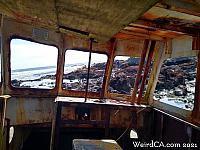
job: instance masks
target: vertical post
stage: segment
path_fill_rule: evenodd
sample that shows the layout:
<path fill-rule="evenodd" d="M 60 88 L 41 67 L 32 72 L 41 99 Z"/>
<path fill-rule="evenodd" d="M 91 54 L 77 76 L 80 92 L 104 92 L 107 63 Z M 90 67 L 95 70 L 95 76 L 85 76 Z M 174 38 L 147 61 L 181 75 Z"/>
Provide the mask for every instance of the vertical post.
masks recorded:
<path fill-rule="evenodd" d="M 115 47 L 116 43 L 116 39 L 112 39 L 110 40 L 109 55 L 106 68 L 104 76 L 104 79 L 102 87 L 103 91 L 102 89 L 102 95 L 101 97 L 103 98 L 107 96 L 107 91 L 109 90 L 107 90 L 109 85 L 111 72 L 112 72 L 112 67 L 114 60 Z"/>
<path fill-rule="evenodd" d="M 162 64 L 163 60 L 164 60 L 165 52 L 165 42 L 161 42 L 159 47 L 160 48 L 156 50 L 154 54 L 155 54 L 154 57 L 154 62 L 150 76 L 150 80 L 149 78 L 147 89 L 144 97 L 144 101 L 147 103 L 152 103 L 153 93 L 155 89 L 158 78 Z"/>
<path fill-rule="evenodd" d="M 61 119 L 62 105 L 61 107 L 62 103 L 61 105 L 62 102 L 56 102 L 54 113 L 54 117 L 52 121 L 52 125 L 51 136 L 50 146 L 50 150 L 59 150 L 59 143 L 60 129 Z"/>
<path fill-rule="evenodd" d="M 200 52 L 198 53 L 197 68 L 196 80 L 195 89 L 194 104 L 194 108 L 192 112 L 192 117 L 195 121 L 200 122 Z"/>
<path fill-rule="evenodd" d="M 4 129 L 5 117 L 6 111 L 6 107 L 7 99 L 11 97 L 8 95 L 3 95 L 5 96 L 0 96 L 0 149 L 3 150 L 4 148 L 4 142 L 3 144 L 4 138 L 3 133 Z"/>
<path fill-rule="evenodd" d="M 137 102 L 139 105 L 142 97 L 142 93 L 143 93 L 146 80 L 147 76 L 149 72 L 149 68 L 152 60 L 154 50 L 156 42 L 157 41 L 152 41 L 151 44 L 148 56 L 147 61 L 145 68 L 144 73 L 142 80 L 141 86 L 139 92 L 138 99 L 137 97 Z"/>
<path fill-rule="evenodd" d="M 139 82 L 140 84 L 141 74 L 142 72 L 145 59 L 149 44 L 149 40 L 147 38 L 144 42 L 144 47 L 142 52 L 139 66 L 136 78 L 134 85 L 134 89 L 132 95 L 132 104 L 135 102 L 136 96 L 138 90 Z"/>
<path fill-rule="evenodd" d="M 90 48 L 89 55 L 88 68 L 87 77 L 86 88 L 85 99 L 85 103 L 87 100 L 88 91 L 89 85 L 89 78 L 90 70 L 91 60 L 92 46 L 94 39 L 92 38 L 90 38 Z"/>
<path fill-rule="evenodd" d="M 64 48 L 68 46 L 65 45 L 67 45 L 64 38 L 64 35 L 62 35 L 60 36 L 59 45 L 60 45 L 58 53 L 58 58 L 57 67 L 56 80 L 56 84 L 57 82 L 55 89 L 57 89 L 58 96 L 59 95 L 61 95 L 62 91 L 63 80 L 65 61 L 66 61 L 65 59 L 65 55 L 66 49 Z"/>

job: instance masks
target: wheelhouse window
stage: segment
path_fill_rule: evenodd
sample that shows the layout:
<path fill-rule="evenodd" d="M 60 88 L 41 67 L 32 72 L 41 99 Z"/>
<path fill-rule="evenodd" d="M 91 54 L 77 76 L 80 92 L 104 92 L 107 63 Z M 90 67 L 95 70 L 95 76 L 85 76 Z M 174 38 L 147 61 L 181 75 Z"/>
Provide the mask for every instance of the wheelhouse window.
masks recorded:
<path fill-rule="evenodd" d="M 37 43 L 28 41 L 27 40 L 17 39 L 12 39 L 10 44 L 11 50 L 11 85 L 16 88 L 30 88 L 49 89 L 53 89 L 55 86 L 55 82 L 56 78 L 55 73 L 56 75 L 57 61 L 58 50 L 56 47 Z"/>
<path fill-rule="evenodd" d="M 63 85 L 62 83 L 63 89 L 78 91 L 84 91 L 86 90 L 86 86 L 88 71 L 89 52 L 80 51 L 76 50 L 67 50 L 65 56 L 65 63 L 63 79 Z M 93 92 L 100 92 L 102 88 L 102 85 L 106 66 L 107 58 L 108 57 L 104 54 L 96 53 L 92 53 L 91 56 L 91 63 L 89 77 L 89 86 L 88 91 Z"/>
<path fill-rule="evenodd" d="M 154 93 L 154 99 L 158 100 L 164 103 L 188 110 L 192 110 L 194 105 L 194 101 L 195 87 L 196 80 L 197 66 L 196 68 L 197 61 L 197 57 L 179 57 L 177 58 L 172 58 L 165 60 L 161 68 L 155 92 Z"/>
<path fill-rule="evenodd" d="M 133 89 L 133 88 L 137 73 L 140 60 L 140 58 L 138 57 L 117 56 L 116 56 L 114 60 L 111 76 L 110 80 L 109 91 L 111 93 L 125 94 L 130 95 Z"/>

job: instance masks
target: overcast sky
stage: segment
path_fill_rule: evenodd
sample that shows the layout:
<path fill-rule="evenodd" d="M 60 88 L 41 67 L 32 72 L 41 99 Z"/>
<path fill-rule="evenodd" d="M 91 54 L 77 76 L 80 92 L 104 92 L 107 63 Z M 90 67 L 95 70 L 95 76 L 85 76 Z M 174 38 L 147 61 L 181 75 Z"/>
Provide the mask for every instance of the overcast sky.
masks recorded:
<path fill-rule="evenodd" d="M 12 39 L 11 44 L 11 66 L 12 70 L 18 69 L 31 68 L 37 67 L 52 66 L 56 66 L 57 64 L 57 57 L 58 51 L 56 47 L 50 46 L 45 45 L 27 41 L 19 39 Z M 88 52 L 84 52 L 72 50 L 68 50 L 65 56 L 66 64 L 71 64 L 82 63 L 87 64 L 88 62 L 89 54 Z M 107 56 L 103 54 L 92 54 L 92 63 L 106 62 L 107 60 Z"/>

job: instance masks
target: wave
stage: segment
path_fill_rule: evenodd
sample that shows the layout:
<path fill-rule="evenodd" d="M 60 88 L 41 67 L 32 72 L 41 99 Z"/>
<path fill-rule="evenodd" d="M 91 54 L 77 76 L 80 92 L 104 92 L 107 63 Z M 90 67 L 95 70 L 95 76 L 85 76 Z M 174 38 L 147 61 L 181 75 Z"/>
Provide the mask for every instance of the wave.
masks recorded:
<path fill-rule="evenodd" d="M 42 70 L 51 69 L 55 69 L 58 67 L 54 66 L 46 66 L 42 67 L 34 67 L 30 68 L 16 69 L 12 70 L 13 74 L 15 72 L 20 72 L 31 71 Z M 86 65 L 83 63 L 78 63 L 76 64 L 68 64 L 64 66 L 66 67 L 72 67 Z"/>
<path fill-rule="evenodd" d="M 17 69 L 11 71 L 13 72 L 18 72 L 31 71 L 38 70 L 51 69 L 56 68 L 56 66 L 47 66 L 43 67 L 37 67 L 31 68 Z"/>

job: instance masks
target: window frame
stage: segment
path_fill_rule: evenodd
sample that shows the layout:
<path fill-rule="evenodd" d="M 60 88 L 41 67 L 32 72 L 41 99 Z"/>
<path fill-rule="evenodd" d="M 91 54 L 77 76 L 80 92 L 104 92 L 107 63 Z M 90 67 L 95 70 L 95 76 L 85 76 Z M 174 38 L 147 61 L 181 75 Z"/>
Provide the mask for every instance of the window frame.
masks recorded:
<path fill-rule="evenodd" d="M 186 113 L 187 112 L 192 112 L 193 110 L 194 109 L 190 110 L 189 110 L 182 108 L 181 108 L 177 106 L 171 105 L 164 102 L 162 102 L 159 100 L 157 100 L 153 99 L 154 102 L 158 107 L 165 104 L 168 105 L 169 105 L 169 107 L 170 111 L 172 108 L 170 108 L 170 106 L 174 107 L 178 109 L 176 110 L 180 109 L 181 110 L 185 110 Z M 171 57 L 171 59 L 179 58 L 184 57 L 186 57 L 184 56 L 178 56 L 176 57 Z M 165 61 L 170 58 L 165 58 L 162 63 L 161 67 L 162 69 L 162 65 L 164 64 L 164 60 Z M 196 57 L 196 58 L 198 62 L 198 57 L 197 56 L 185 56 L 187 57 Z M 197 72 L 195 78 L 196 81 L 197 76 Z M 155 93 L 156 87 L 155 88 L 153 95 Z M 160 75 L 161 70 L 160 68 L 159 75 Z M 196 89 L 196 83 L 195 81 L 195 86 L 194 86 Z M 156 80 L 156 86 L 158 82 Z M 180 112 L 184 112 L 185 111 L 180 111 Z M 196 68 L 197 70 L 197 65 Z M 194 99 L 195 102 L 195 97 Z M 197 61 L 196 63 L 198 63 Z M 195 96 L 195 92 L 194 95 Z M 158 104 L 159 103 L 161 104 Z"/>
<path fill-rule="evenodd" d="M 104 95 L 104 91 L 106 91 L 105 87 L 103 87 L 105 85 L 106 71 L 108 67 L 109 54 L 107 52 L 99 51 L 92 50 L 92 52 L 90 53 L 103 54 L 107 56 L 106 66 L 105 68 L 105 72 L 103 76 L 102 90 L 102 91 L 98 93 L 99 92 L 92 92 L 88 90 L 88 98 L 102 98 L 102 95 Z M 61 95 L 67 96 L 80 97 L 85 97 L 86 91 L 81 91 L 71 90 L 65 89 L 62 87 L 61 87 L 62 91 L 61 89 Z M 69 49 L 65 49 L 64 56 L 63 71 L 62 77 L 61 81 L 62 81 L 61 85 L 63 84 L 64 69 L 65 63 L 65 59 L 67 50 L 73 50 L 75 51 L 88 52 L 89 54 L 90 50 L 86 49 L 75 48 L 71 48 Z M 92 56 L 91 59 L 92 61 Z M 89 57 L 88 60 L 89 62 Z"/>
<path fill-rule="evenodd" d="M 153 100 L 151 104 L 150 102 L 150 106 L 151 106 L 156 110 L 163 112 L 167 115 L 168 115 L 182 122 L 184 122 L 193 126 L 197 125 L 196 124 L 196 121 L 195 123 L 192 116 L 194 109 L 195 106 L 193 107 L 193 109 L 192 110 L 188 110 L 174 106 L 163 102 L 161 102 L 152 98 Z M 188 57 L 197 57 L 197 65 L 198 63 L 198 54 L 194 55 L 186 56 Z M 165 59 L 163 61 L 161 66 L 162 66 L 164 61 L 170 57 L 165 57 Z M 179 57 L 186 57 L 184 56 L 176 56 Z M 196 87 L 196 82 L 195 84 L 195 89 Z M 197 79 L 197 75 L 196 73 L 196 77 Z M 194 97 L 194 101 L 196 100 L 195 99 Z M 194 102 L 194 105 L 195 105 L 195 104 L 195 102 Z M 157 85 L 157 80 L 156 83 Z M 175 58 L 174 56 L 173 58 Z M 160 75 L 160 72 L 159 73 Z M 196 93 L 196 90 L 195 91 Z"/>
<path fill-rule="evenodd" d="M 117 99 L 130 102 L 132 97 L 132 92 L 134 91 L 131 91 L 130 95 L 126 94 L 114 93 L 112 93 L 108 90 L 108 94 L 110 98 Z M 114 62 L 116 57 L 118 56 L 129 57 L 129 58 L 134 57 L 142 59 L 140 58 L 142 57 L 136 56 L 122 55 L 115 55 L 113 60 L 113 64 Z M 108 83 L 109 81 L 108 85 L 109 83 L 108 89 L 110 87 L 110 81 L 112 72 L 113 66 L 112 67 L 110 77 Z M 149 73 L 150 76 L 151 72 L 151 70 Z M 148 82 L 146 85 L 148 86 Z M 134 88 L 134 84 L 133 87 L 130 88 Z M 141 97 L 144 97 L 145 93 L 144 95 Z M 137 73 L 136 74 L 137 76 Z"/>
<path fill-rule="evenodd" d="M 41 42 L 38 41 L 30 38 L 23 37 L 23 36 L 14 35 L 9 38 L 9 45 L 8 43 L 9 49 L 9 54 L 8 52 L 9 61 L 8 66 L 7 66 L 9 70 L 9 75 L 8 86 L 11 91 L 12 94 L 17 96 L 18 95 L 22 95 L 23 92 L 23 96 L 28 96 L 30 95 L 34 97 L 34 96 L 38 97 L 45 96 L 45 97 L 47 96 L 49 97 L 57 95 L 58 91 L 58 74 L 59 69 L 58 71 L 59 60 L 58 62 L 59 56 L 59 51 L 60 51 L 58 46 L 54 44 L 49 44 Z M 57 48 L 56 68 L 55 77 L 56 75 L 55 83 L 55 87 L 51 89 L 34 88 L 18 87 L 20 88 L 12 86 L 11 79 L 11 41 L 14 39 L 24 40 L 26 41 L 49 46 L 53 46 L 53 47 Z"/>

